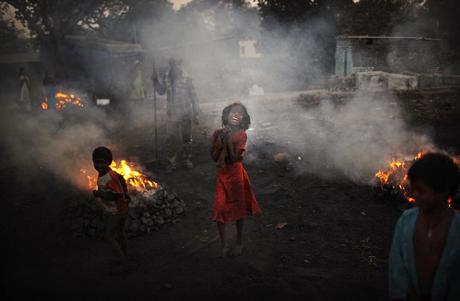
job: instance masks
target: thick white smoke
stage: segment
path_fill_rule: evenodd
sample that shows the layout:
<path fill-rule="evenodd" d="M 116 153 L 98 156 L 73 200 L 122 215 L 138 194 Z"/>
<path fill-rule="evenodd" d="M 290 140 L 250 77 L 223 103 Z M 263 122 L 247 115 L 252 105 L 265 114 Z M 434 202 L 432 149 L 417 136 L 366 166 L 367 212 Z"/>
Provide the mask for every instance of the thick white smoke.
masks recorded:
<path fill-rule="evenodd" d="M 191 8 L 141 23 L 139 41 L 146 49 L 143 65 L 144 85 L 150 97 L 152 92 L 151 87 L 152 64 L 154 59 L 160 71 L 164 71 L 170 56 L 182 58 L 189 75 L 193 78 L 199 99 L 209 112 L 220 112 L 227 103 L 226 99 L 241 99 L 247 105 L 254 122 L 255 131 L 250 134 L 253 152 L 267 140 L 287 150 L 294 158 L 301 157 L 295 164 L 297 171 L 314 173 L 323 176 L 344 176 L 360 183 L 367 183 L 377 169 L 384 167 L 394 153 L 413 154 L 422 148 L 431 147 L 431 142 L 426 136 L 415 134 L 407 128 L 395 98 L 391 94 L 360 92 L 339 106 L 325 97 L 318 106 L 308 107 L 291 100 L 274 95 L 269 104 L 246 97 L 252 84 L 259 84 L 268 92 L 310 88 L 333 70 L 324 62 L 333 60 L 334 53 L 323 52 L 323 37 L 333 35 L 334 27 L 320 18 L 303 25 L 289 29 L 280 28 L 277 34 L 262 33 L 256 11 L 236 10 L 223 6 L 211 6 L 207 9 L 202 10 Z M 8 157 L 19 164 L 30 160 L 75 183 L 76 175 L 81 168 L 91 169 L 90 153 L 95 146 L 113 143 L 110 131 L 117 127 L 105 114 L 94 108 L 85 108 L 85 118 L 75 117 L 76 123 L 59 114 L 47 114 L 29 115 L 4 111 L 2 123 Z M 126 121 L 130 127 L 151 127 L 153 120 L 152 104 L 133 103 L 123 100 L 128 104 L 122 108 L 131 116 Z M 241 39 L 256 39 L 261 58 L 241 59 L 239 44 Z M 115 81 L 128 86 L 132 78 L 120 78 Z M 271 123 L 270 128 L 259 126 L 264 123 Z M 152 135 L 149 131 L 142 134 Z"/>
<path fill-rule="evenodd" d="M 80 172 L 81 168 L 92 172 L 91 153 L 96 146 L 111 144 L 110 136 L 107 132 L 113 127 L 113 123 L 101 112 L 94 108 L 86 107 L 82 109 L 77 108 L 75 114 L 49 111 L 45 112 L 25 113 L 13 108 L 6 108 L 2 113 L 2 134 L 4 146 L 4 151 L 8 165 L 14 166 L 18 171 L 19 180 L 27 180 L 20 177 L 33 177 L 37 174 L 33 170 L 44 168 L 50 172 L 57 178 L 82 189 L 87 189 L 86 179 Z"/>
<path fill-rule="evenodd" d="M 407 127 L 397 103 L 392 95 L 388 93 L 373 93 L 361 91 L 340 104 L 326 97 L 316 106 L 308 108 L 304 105 L 295 101 L 287 101 L 283 104 L 271 105 L 277 107 L 268 109 L 263 103 L 253 104 L 246 102 L 255 122 L 255 128 L 252 137 L 255 141 L 253 149 L 258 149 L 267 140 L 285 148 L 297 172 L 318 174 L 325 177 L 331 177 L 344 176 L 356 182 L 368 184 L 377 170 L 386 167 L 388 161 L 394 156 L 406 156 L 415 155 L 418 151 L 432 149 L 431 139 L 426 135 L 414 133 Z M 271 123 L 267 130 L 264 124 Z"/>

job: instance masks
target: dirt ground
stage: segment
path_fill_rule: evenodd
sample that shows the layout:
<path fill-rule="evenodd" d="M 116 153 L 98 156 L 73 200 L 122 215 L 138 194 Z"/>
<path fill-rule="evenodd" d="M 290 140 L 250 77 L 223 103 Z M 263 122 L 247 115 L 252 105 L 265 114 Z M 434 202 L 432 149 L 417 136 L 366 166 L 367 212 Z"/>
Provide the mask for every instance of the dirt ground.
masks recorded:
<path fill-rule="evenodd" d="M 88 238 L 74 238 L 62 220 L 62 211 L 68 203 L 82 194 L 39 166 L 2 166 L 3 205 L 1 210 L 4 259 L 2 274 L 3 291 L 10 300 L 27 296 L 40 300 L 47 298 L 106 300 L 145 300 L 149 298 L 172 300 L 194 297 L 211 298 L 253 298 L 269 300 L 293 299 L 312 300 L 387 300 L 387 259 L 394 225 L 401 212 L 400 205 L 377 198 L 370 186 L 361 186 L 345 179 L 326 180 L 310 174 L 298 174 L 288 162 L 276 162 L 271 155 L 283 151 L 279 146 L 267 144 L 263 150 L 267 155 L 248 162 L 246 166 L 263 212 L 261 216 L 248 219 L 245 224 L 244 253 L 241 257 L 220 258 L 220 245 L 215 224 L 210 219 L 214 186 L 215 168 L 208 155 L 210 128 L 219 118 L 217 110 L 210 109 L 203 105 L 205 122 L 195 130 L 194 157 L 195 168 L 191 170 L 180 169 L 172 175 L 165 174 L 164 167 L 152 161 L 152 128 L 129 128 L 114 134 L 114 142 L 130 146 L 131 154 L 169 190 L 176 192 L 187 203 L 186 214 L 178 224 L 166 226 L 159 231 L 129 239 L 129 247 L 133 270 L 117 274 L 113 269 L 113 255 L 105 242 Z M 439 145 L 454 148 L 460 147 L 458 123 L 450 122 L 443 123 L 438 120 L 430 124 Z M 20 167 L 25 176 L 29 167 L 40 175 L 26 181 L 7 176 Z M 230 242 L 234 242 L 234 226 L 229 224 Z M 280 223 L 287 223 L 281 230 L 275 227 Z"/>

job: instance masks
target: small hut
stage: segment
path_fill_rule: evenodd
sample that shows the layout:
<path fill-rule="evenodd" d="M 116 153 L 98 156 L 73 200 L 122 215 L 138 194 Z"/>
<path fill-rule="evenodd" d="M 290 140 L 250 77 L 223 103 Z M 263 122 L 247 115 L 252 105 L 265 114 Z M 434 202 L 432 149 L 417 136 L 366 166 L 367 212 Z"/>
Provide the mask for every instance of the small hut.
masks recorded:
<path fill-rule="evenodd" d="M 371 36 L 338 36 L 336 40 L 335 71 L 335 75 L 344 77 L 362 71 L 381 71 L 393 73 L 402 73 L 406 72 L 423 73 L 430 73 L 439 70 L 441 64 L 442 44 L 440 39 L 435 39 L 420 37 Z"/>

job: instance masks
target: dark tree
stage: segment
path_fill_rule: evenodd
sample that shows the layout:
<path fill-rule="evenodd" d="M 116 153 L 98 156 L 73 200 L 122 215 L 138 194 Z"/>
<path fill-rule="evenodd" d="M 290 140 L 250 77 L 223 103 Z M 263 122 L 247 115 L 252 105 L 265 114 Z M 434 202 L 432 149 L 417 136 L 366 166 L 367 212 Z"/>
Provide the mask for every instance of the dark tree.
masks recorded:
<path fill-rule="evenodd" d="M 137 43 L 141 42 L 142 29 L 144 28 L 151 27 L 152 23 L 156 22 L 163 17 L 171 16 L 172 12 L 172 4 L 166 0 L 122 0 L 126 8 L 126 12 L 121 15 L 115 15 L 110 18 L 106 18 L 99 21 L 99 28 L 98 33 L 102 36 L 106 38 L 129 42 Z"/>
<path fill-rule="evenodd" d="M 334 64 L 335 38 L 339 29 L 337 22 L 341 19 L 346 8 L 353 4 L 352 0 L 317 0 L 313 1 L 291 0 L 260 0 L 258 3 L 263 36 L 261 47 L 263 52 L 273 57 L 279 67 L 277 72 L 284 74 L 284 78 L 296 79 L 297 83 L 292 80 L 293 85 L 286 88 L 300 88 L 317 81 L 321 75 L 331 72 Z"/>
<path fill-rule="evenodd" d="M 422 15 L 427 17 L 432 33 L 447 40 L 452 48 L 456 49 L 460 49 L 460 27 L 458 23 L 458 19 L 460 15 L 460 1 L 456 0 L 427 0 L 425 4 L 422 8 Z"/>
<path fill-rule="evenodd" d="M 360 0 L 360 1 L 346 7 L 348 8 L 342 12 L 342 19 L 338 23 L 340 26 L 339 32 L 343 34 L 364 35 L 391 35 L 394 29 L 398 26 L 414 19 L 414 11 L 416 8 L 416 3 L 411 1 L 403 0 Z"/>
<path fill-rule="evenodd" d="M 127 9 L 124 3 L 118 0 L 84 0 L 80 1 L 64 0 L 7 0 L 6 2 L 15 8 L 16 12 L 16 18 L 28 28 L 33 36 L 37 38 L 40 43 L 53 59 L 54 72 L 61 75 L 63 71 L 61 68 L 63 60 L 61 53 L 62 42 L 65 35 L 79 33 L 90 30 L 97 30 L 100 20 L 107 17 L 115 15 L 119 16 L 125 13 Z"/>
<path fill-rule="evenodd" d="M 286 24 L 299 23 L 304 22 L 308 14 L 312 10 L 313 6 L 311 2 L 307 1 L 291 0 L 260 0 L 258 4 L 261 18 L 261 23 L 264 28 L 269 29 L 273 29 L 280 23 Z"/>
<path fill-rule="evenodd" d="M 362 34 L 375 35 L 388 34 L 397 25 L 408 21 L 413 15 L 414 8 L 418 2 L 403 0 L 362 0 L 358 1 L 348 0 L 314 0 L 310 1 L 294 0 L 260 0 L 259 5 L 262 21 L 262 25 L 267 29 L 271 29 L 275 28 L 280 24 L 297 24 L 319 19 L 323 20 L 336 27 L 339 34 Z"/>

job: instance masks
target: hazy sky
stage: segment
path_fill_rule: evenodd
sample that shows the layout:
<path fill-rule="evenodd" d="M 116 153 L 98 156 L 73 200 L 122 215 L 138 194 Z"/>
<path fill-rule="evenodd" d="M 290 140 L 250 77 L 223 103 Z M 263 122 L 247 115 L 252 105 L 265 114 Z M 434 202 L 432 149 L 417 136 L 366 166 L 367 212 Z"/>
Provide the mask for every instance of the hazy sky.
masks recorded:
<path fill-rule="evenodd" d="M 193 0 L 168 0 L 173 3 L 173 8 L 177 10 L 178 9 L 182 6 L 192 1 Z"/>
<path fill-rule="evenodd" d="M 173 8 L 177 10 L 178 9 L 182 6 L 192 1 L 193 0 L 168 0 L 173 3 Z M 256 5 L 257 1 L 258 0 L 248 0 L 252 5 Z"/>

